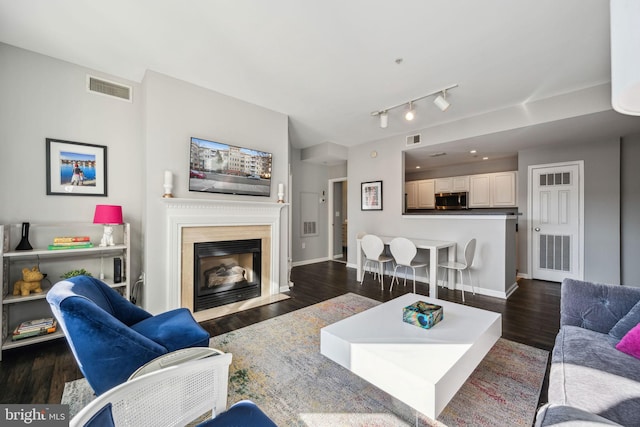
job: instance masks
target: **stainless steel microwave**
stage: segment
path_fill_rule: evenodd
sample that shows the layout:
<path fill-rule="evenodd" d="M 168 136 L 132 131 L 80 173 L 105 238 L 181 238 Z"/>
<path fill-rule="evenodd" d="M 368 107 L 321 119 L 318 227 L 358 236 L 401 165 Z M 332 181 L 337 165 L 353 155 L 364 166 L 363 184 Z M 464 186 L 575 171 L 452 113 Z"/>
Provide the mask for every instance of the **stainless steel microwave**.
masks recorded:
<path fill-rule="evenodd" d="M 468 209 L 468 203 L 467 205 L 468 196 L 468 192 L 452 192 L 448 193 L 435 193 L 435 208 L 441 210 Z"/>

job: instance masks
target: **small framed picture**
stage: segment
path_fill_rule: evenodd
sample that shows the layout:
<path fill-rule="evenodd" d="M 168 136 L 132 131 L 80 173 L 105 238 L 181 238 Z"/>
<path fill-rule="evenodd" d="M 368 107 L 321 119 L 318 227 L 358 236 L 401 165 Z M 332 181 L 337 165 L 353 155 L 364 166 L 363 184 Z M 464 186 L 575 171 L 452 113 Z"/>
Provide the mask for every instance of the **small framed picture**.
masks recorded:
<path fill-rule="evenodd" d="M 107 147 L 98 145 L 46 138 L 46 177 L 47 195 L 103 196 L 107 196 Z"/>
<path fill-rule="evenodd" d="M 363 182 L 361 185 L 361 210 L 382 210 L 383 208 L 382 199 L 383 201 L 383 196 L 382 181 L 373 181 L 369 182 Z"/>

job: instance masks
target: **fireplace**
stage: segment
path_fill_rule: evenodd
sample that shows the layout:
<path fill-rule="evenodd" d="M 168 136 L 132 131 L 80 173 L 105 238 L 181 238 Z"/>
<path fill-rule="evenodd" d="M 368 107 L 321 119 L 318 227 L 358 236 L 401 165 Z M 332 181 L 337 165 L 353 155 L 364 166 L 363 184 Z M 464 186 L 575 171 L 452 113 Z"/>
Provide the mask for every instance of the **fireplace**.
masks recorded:
<path fill-rule="evenodd" d="M 167 260 L 165 264 L 167 281 L 166 285 L 159 290 L 165 293 L 157 298 L 158 302 L 164 300 L 166 304 L 155 308 L 158 312 L 184 306 L 192 311 L 195 319 L 199 322 L 205 321 L 289 298 L 284 292 L 289 290 L 287 276 L 281 277 L 281 267 L 286 271 L 286 255 L 281 250 L 282 232 L 280 226 L 280 211 L 287 204 L 249 201 L 168 198 L 161 200 L 166 208 L 166 236 Z M 258 239 L 261 243 L 261 261 L 259 266 L 260 296 L 253 298 L 198 311 L 194 309 L 195 278 L 194 271 L 194 251 L 195 243 L 232 241 Z"/>
<path fill-rule="evenodd" d="M 247 239 L 240 240 L 204 242 L 194 243 L 194 311 L 200 311 L 261 296 L 261 239 Z"/>

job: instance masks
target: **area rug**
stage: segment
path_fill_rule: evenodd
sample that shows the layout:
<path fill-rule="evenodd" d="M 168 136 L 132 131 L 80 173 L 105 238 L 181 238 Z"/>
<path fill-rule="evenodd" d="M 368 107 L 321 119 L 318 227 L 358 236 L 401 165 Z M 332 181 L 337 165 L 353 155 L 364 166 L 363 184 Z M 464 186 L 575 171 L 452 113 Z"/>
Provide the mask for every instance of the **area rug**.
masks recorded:
<path fill-rule="evenodd" d="M 450 426 L 532 426 L 546 367 L 548 352 L 504 339 L 500 339 L 436 420 L 432 421 L 319 353 L 320 328 L 379 304 L 377 301 L 354 294 L 345 295 L 212 338 L 210 346 L 234 354 L 230 368 L 229 405 L 244 398 L 253 400 L 280 426 Z M 65 385 L 62 402 L 70 405 L 70 415 L 75 414 L 93 394 L 83 378 Z"/>

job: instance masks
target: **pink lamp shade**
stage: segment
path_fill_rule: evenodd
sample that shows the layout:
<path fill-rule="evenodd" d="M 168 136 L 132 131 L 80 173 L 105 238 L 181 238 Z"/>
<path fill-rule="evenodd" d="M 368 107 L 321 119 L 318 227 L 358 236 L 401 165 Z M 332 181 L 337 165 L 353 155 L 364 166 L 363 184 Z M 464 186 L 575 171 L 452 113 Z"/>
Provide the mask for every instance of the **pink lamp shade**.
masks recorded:
<path fill-rule="evenodd" d="M 100 224 L 123 224 L 122 208 L 121 206 L 113 205 L 96 205 L 93 223 Z"/>

